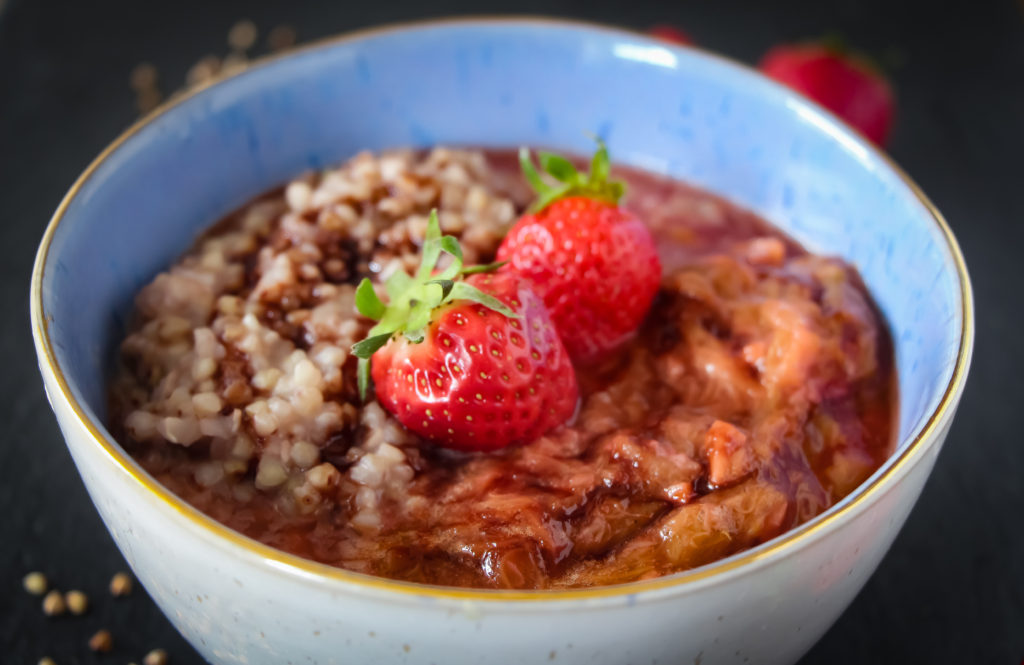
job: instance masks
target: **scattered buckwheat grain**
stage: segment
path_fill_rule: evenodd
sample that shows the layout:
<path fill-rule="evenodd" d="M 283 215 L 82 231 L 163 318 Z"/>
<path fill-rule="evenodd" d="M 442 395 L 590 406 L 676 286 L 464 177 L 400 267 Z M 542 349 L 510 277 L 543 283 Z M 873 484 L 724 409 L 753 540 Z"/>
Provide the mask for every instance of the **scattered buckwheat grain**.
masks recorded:
<path fill-rule="evenodd" d="M 293 27 L 286 25 L 280 25 L 271 29 L 267 37 L 267 45 L 273 51 L 280 51 L 294 46 L 297 40 L 297 35 L 296 31 Z"/>
<path fill-rule="evenodd" d="M 166 651 L 162 649 L 154 649 L 145 655 L 143 661 L 143 665 L 166 665 L 168 661 L 168 655 Z"/>
<path fill-rule="evenodd" d="M 89 648 L 95 652 L 109 652 L 113 646 L 113 641 L 111 633 L 107 629 L 102 629 L 94 634 L 89 640 Z"/>
<path fill-rule="evenodd" d="M 23 585 L 26 591 L 33 595 L 42 595 L 48 590 L 48 581 L 44 574 L 40 572 L 31 572 L 23 578 Z"/>
<path fill-rule="evenodd" d="M 186 76 L 186 82 L 188 86 L 199 85 L 214 78 L 221 71 L 221 59 L 213 55 L 208 55 L 196 62 L 189 70 Z"/>
<path fill-rule="evenodd" d="M 133 89 L 137 91 L 150 89 L 156 86 L 158 78 L 158 73 L 156 67 L 152 64 L 148 62 L 141 62 L 132 71 L 130 75 L 130 84 Z"/>
<path fill-rule="evenodd" d="M 243 52 L 233 51 L 222 60 L 221 68 L 219 74 L 227 75 L 235 73 L 244 69 L 248 66 L 249 60 Z"/>
<path fill-rule="evenodd" d="M 58 616 L 64 613 L 66 609 L 65 601 L 63 596 L 58 590 L 52 590 L 44 597 L 42 606 L 44 614 L 48 616 Z"/>
<path fill-rule="evenodd" d="M 86 595 L 82 592 L 78 590 L 73 590 L 65 593 L 65 603 L 70 612 L 75 615 L 82 615 L 88 610 L 88 600 Z"/>
<path fill-rule="evenodd" d="M 242 51 L 248 50 L 255 44 L 258 34 L 256 25 L 251 20 L 241 20 L 231 27 L 228 34 L 228 43 L 231 48 Z"/>
<path fill-rule="evenodd" d="M 127 573 L 119 572 L 112 577 L 109 586 L 109 590 L 112 595 L 116 597 L 120 597 L 128 595 L 132 590 L 132 579 Z"/>
<path fill-rule="evenodd" d="M 136 108 L 142 115 L 157 107 L 162 100 L 163 96 L 157 84 L 158 80 L 158 74 L 156 68 L 150 63 L 144 62 L 137 65 L 130 74 L 130 84 L 136 95 Z"/>
<path fill-rule="evenodd" d="M 140 114 L 145 114 L 157 107 L 163 99 L 162 93 L 155 89 L 154 89 L 139 92 L 136 97 L 136 107 Z"/>

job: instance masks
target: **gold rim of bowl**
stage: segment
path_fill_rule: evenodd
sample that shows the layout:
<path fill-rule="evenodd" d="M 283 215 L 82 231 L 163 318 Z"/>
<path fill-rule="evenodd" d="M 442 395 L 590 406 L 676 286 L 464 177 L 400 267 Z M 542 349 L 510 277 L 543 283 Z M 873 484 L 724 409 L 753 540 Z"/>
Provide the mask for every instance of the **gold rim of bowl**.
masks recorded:
<path fill-rule="evenodd" d="M 118 148 L 155 119 L 208 88 L 270 62 L 312 50 L 413 29 L 436 28 L 452 25 L 534 25 L 589 29 L 633 40 L 641 39 L 668 49 L 690 50 L 740 70 L 755 72 L 749 65 L 721 55 L 690 46 L 670 45 L 635 31 L 588 22 L 537 17 L 476 16 L 463 18 L 406 22 L 365 29 L 311 42 L 291 50 L 258 58 L 241 71 L 219 77 L 176 95 L 122 133 L 90 164 L 66 194 L 49 223 L 36 256 L 31 285 L 31 314 L 34 337 L 42 368 L 52 373 L 61 393 L 58 397 L 66 401 L 103 453 L 125 473 L 183 519 L 258 558 L 292 574 L 315 577 L 374 590 L 445 599 L 488 601 L 563 601 L 579 599 L 621 598 L 661 589 L 685 590 L 688 585 L 789 553 L 821 536 L 825 531 L 885 491 L 908 468 L 921 459 L 964 387 L 973 344 L 973 301 L 968 273 L 959 247 L 944 218 L 922 191 L 893 160 L 864 138 L 862 142 L 875 157 L 888 164 L 930 214 L 946 242 L 956 268 L 960 290 L 962 323 L 955 367 L 941 399 L 914 439 L 904 444 L 867 483 L 826 512 L 754 549 L 687 571 L 645 581 L 582 589 L 528 591 L 455 588 L 404 582 L 352 572 L 289 554 L 242 535 L 194 508 L 150 476 L 88 414 L 71 391 L 53 351 L 42 301 L 42 282 L 51 241 L 72 200 L 97 169 Z M 826 110 L 807 100 L 806 104 L 836 126 L 857 133 Z"/>

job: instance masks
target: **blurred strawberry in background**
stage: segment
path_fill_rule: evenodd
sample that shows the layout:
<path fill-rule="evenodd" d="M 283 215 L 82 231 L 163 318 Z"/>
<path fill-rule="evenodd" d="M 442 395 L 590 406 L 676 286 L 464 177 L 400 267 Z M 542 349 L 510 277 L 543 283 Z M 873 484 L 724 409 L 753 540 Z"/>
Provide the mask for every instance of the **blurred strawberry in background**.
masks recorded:
<path fill-rule="evenodd" d="M 895 110 L 895 101 L 891 86 L 882 73 L 865 58 L 845 52 L 835 46 L 818 43 L 780 45 L 771 49 L 761 60 L 758 68 L 766 75 L 798 91 L 830 110 L 880 146 L 884 146 L 892 126 Z"/>
<path fill-rule="evenodd" d="M 659 24 L 651 27 L 648 31 L 648 34 L 664 41 L 676 44 L 685 45 L 690 45 L 695 44 L 689 34 L 677 27 L 669 24 Z"/>
<path fill-rule="evenodd" d="M 835 39 L 816 42 L 777 45 L 768 51 L 757 66 L 763 73 L 799 92 L 827 108 L 878 145 L 884 147 L 893 124 L 895 112 L 895 100 L 891 85 L 882 72 L 868 58 L 846 51 Z M 665 23 L 652 26 L 647 32 L 651 36 L 669 43 L 694 46 L 694 41 L 687 32 L 672 24 Z"/>

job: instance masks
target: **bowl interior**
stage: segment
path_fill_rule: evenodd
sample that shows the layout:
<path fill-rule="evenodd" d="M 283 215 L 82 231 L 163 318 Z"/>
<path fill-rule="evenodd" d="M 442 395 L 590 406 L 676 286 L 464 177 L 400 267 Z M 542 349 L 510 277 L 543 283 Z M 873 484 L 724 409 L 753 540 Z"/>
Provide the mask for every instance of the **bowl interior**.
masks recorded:
<path fill-rule="evenodd" d="M 74 396 L 100 425 L 106 412 L 106 379 L 138 289 L 177 258 L 206 226 L 255 195 L 306 169 L 337 163 L 362 149 L 440 144 L 501 146 L 546 145 L 583 153 L 590 150 L 589 131 L 605 137 L 616 160 L 671 175 L 709 189 L 758 212 L 815 251 L 839 255 L 856 265 L 891 325 L 896 349 L 901 407 L 899 430 L 901 446 L 913 438 L 937 406 L 953 373 L 963 326 L 959 277 L 947 241 L 925 203 L 885 160 L 816 107 L 739 66 L 691 50 L 674 48 L 622 32 L 555 23 L 506 21 L 435 24 L 344 39 L 269 62 L 189 97 L 144 125 L 100 160 L 69 201 L 44 259 L 42 306 L 53 351 Z"/>

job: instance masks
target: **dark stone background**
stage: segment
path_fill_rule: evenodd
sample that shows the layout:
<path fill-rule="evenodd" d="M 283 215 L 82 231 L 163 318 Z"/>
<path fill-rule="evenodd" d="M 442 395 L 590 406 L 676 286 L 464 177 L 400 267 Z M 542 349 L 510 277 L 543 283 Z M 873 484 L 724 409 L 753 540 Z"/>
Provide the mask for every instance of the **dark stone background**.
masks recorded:
<path fill-rule="evenodd" d="M 161 72 L 163 88 L 179 86 L 188 67 L 205 53 L 226 53 L 225 34 L 234 21 L 248 16 L 263 30 L 281 23 L 294 24 L 303 40 L 384 22 L 463 13 L 528 13 L 573 16 L 641 29 L 662 21 L 683 26 L 703 46 L 752 62 L 774 43 L 836 32 L 890 64 L 899 100 L 899 120 L 889 150 L 944 212 L 962 244 L 973 277 L 977 303 L 977 345 L 971 377 L 952 433 L 919 503 L 885 561 L 852 606 L 807 657 L 805 663 L 1019 663 L 1024 653 L 1024 448 L 1016 418 L 1022 405 L 1021 289 L 1024 268 L 1024 2 L 900 2 L 896 0 L 689 2 L 525 0 L 482 7 L 458 0 L 370 2 L 108 2 L 8 0 L 0 12 L 0 243 L 6 258 L 0 262 L 0 354 L 0 516 L 0 663 L 33 663 L 46 654 L 62 663 L 136 663 L 153 646 L 167 647 L 176 665 L 201 661 L 140 590 L 127 600 L 112 601 L 104 590 L 108 579 L 125 565 L 86 496 L 43 395 L 32 348 L 28 318 L 29 277 L 34 252 L 49 217 L 82 168 L 136 117 L 127 74 L 140 60 L 151 60 Z M 86 617 L 49 620 L 41 614 L 39 601 L 20 590 L 21 575 L 38 568 L 63 588 L 83 588 L 94 606 Z M 84 643 L 99 626 L 112 629 L 115 652 L 99 658 L 89 653 Z"/>

